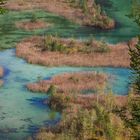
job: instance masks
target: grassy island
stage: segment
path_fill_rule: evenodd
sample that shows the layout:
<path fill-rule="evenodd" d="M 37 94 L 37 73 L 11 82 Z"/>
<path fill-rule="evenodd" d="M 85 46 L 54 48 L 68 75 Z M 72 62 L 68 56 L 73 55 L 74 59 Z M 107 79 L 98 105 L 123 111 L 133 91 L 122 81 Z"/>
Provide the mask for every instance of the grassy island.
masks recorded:
<path fill-rule="evenodd" d="M 97 41 L 94 39 L 90 39 L 87 41 L 81 41 L 73 39 L 64 39 L 57 37 L 49 35 L 50 36 L 42 37 L 34 37 L 26 39 L 25 39 L 17 45 L 16 50 L 16 54 L 17 56 L 27 60 L 27 62 L 35 64 L 45 65 L 46 66 L 102 66 L 123 67 L 129 67 L 130 61 L 130 60 L 128 52 L 128 47 L 127 43 L 121 43 L 114 45 L 108 44 L 104 41 Z M 133 47 L 136 43 L 136 39 L 132 40 L 134 41 L 130 41 Z"/>
<path fill-rule="evenodd" d="M 126 129 L 123 120 L 117 114 L 117 108 L 127 105 L 127 97 L 123 96 L 115 96 L 111 93 L 105 94 L 104 93 L 105 84 L 107 79 L 107 75 L 97 73 L 93 72 L 87 73 L 80 73 L 62 74 L 54 77 L 50 80 L 42 80 L 37 83 L 27 85 L 28 89 L 35 91 L 46 92 L 50 96 L 49 99 L 45 100 L 44 103 L 49 105 L 53 109 L 62 112 L 62 118 L 60 122 L 56 126 L 41 128 L 38 133 L 34 135 L 32 139 L 39 140 L 54 140 L 87 140 L 92 139 L 101 140 L 105 140 L 109 137 L 111 140 L 114 136 L 118 138 L 118 140 L 123 140 L 128 137 L 130 137 L 130 133 L 126 132 Z M 90 90 L 92 92 L 89 94 L 83 94 L 82 91 L 86 91 Z M 124 130 L 125 127 L 125 132 Z"/>
<path fill-rule="evenodd" d="M 111 29 L 115 27 L 115 21 L 106 15 L 106 14 L 99 5 L 97 5 L 95 1 L 87 0 L 82 0 L 84 1 L 78 0 L 36 0 L 32 1 L 24 0 L 16 0 L 12 1 L 13 0 L 9 1 L 8 2 L 6 5 L 7 8 L 13 10 L 23 10 L 36 8 L 40 8 L 57 14 L 63 16 L 68 19 L 72 20 L 72 21 L 82 25 L 100 27 L 98 28 L 107 29 Z"/>
<path fill-rule="evenodd" d="M 95 92 L 97 92 L 98 88 L 100 85 L 104 86 L 107 80 L 107 75 L 103 74 L 101 74 L 94 72 L 83 73 L 85 72 L 81 73 L 73 73 L 69 74 L 67 73 L 56 76 L 55 76 L 50 80 L 42 80 L 37 83 L 29 84 L 27 86 L 28 89 L 34 92 L 43 92 L 48 93 L 48 91 L 51 85 L 55 85 L 57 88 L 57 92 L 61 92 L 65 94 L 68 94 L 80 92 L 88 92 L 88 91 L 92 93 Z"/>

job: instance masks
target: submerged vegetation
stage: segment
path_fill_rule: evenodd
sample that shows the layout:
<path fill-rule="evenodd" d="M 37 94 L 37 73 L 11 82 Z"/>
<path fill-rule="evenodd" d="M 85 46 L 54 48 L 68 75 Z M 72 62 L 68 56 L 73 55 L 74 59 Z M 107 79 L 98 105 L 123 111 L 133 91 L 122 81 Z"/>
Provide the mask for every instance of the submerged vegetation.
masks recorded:
<path fill-rule="evenodd" d="M 40 29 L 44 28 L 45 29 L 51 26 L 51 24 L 49 23 L 44 22 L 46 21 L 41 20 L 40 21 L 35 13 L 31 13 L 31 15 L 29 16 L 31 16 L 29 21 L 25 21 L 19 22 L 16 23 L 16 27 L 19 28 L 24 29 L 28 31 L 37 30 L 35 29 Z"/>
<path fill-rule="evenodd" d="M 35 22 L 30 21 L 28 22 L 29 21 L 21 22 L 17 22 L 16 25 L 17 28 L 24 29 L 28 31 L 31 31 L 37 29 L 47 28 L 52 25 L 48 23 L 46 23 L 43 21 L 38 20 Z"/>

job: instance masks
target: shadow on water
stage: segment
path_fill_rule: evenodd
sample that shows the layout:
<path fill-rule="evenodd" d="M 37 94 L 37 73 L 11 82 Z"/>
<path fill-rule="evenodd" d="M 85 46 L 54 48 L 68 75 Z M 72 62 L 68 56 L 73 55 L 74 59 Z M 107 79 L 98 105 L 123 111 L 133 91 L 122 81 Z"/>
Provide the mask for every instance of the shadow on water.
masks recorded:
<path fill-rule="evenodd" d="M 110 0 L 95 0 L 96 3 L 101 5 L 101 7 L 110 8 L 115 8 L 112 6 L 114 6 L 112 1 Z"/>
<path fill-rule="evenodd" d="M 28 99 L 26 100 L 29 101 L 30 104 L 42 109 L 45 109 L 46 111 L 50 111 L 50 108 L 48 107 L 49 106 L 43 103 L 44 101 L 44 100 L 48 99 L 48 97 L 46 98 L 32 97 L 34 98 Z M 40 92 L 40 94 L 41 94 L 41 93 Z"/>

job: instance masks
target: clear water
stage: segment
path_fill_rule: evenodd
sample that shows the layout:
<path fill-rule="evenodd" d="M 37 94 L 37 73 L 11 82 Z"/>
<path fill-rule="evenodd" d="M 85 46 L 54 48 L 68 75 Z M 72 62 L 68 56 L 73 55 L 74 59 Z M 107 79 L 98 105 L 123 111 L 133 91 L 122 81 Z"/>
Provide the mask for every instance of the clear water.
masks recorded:
<path fill-rule="evenodd" d="M 43 104 L 42 101 L 48 97 L 48 95 L 29 92 L 25 87 L 27 83 L 36 81 L 40 78 L 43 79 L 54 76 L 54 75 L 66 72 L 92 71 L 96 71 L 106 73 L 112 75 L 108 83 L 109 87 L 113 90 L 114 94 L 122 95 L 126 95 L 128 91 L 129 85 L 129 77 L 131 73 L 129 69 L 121 68 L 113 68 L 107 67 L 101 68 L 67 67 L 50 68 L 34 65 L 28 64 L 23 60 L 15 57 L 15 49 L 8 49 L 8 50 L 0 52 L 0 63 L 5 69 L 5 73 L 4 80 L 5 82 L 4 87 L 0 88 L 0 140 L 20 140 L 24 139 L 29 135 L 37 130 L 38 128 L 47 124 L 53 124 L 57 122 L 61 118 L 59 113 L 55 112 L 55 118 L 50 120 L 50 117 L 53 112 L 48 106 Z M 41 10 L 34 11 L 36 13 L 37 17 L 53 24 L 52 28 L 46 29 L 36 30 L 31 32 L 15 28 L 14 21 L 29 20 L 33 11 L 9 12 L 5 15 L 0 15 L 0 49 L 7 48 L 15 47 L 16 43 L 22 39 L 29 36 L 33 35 L 56 34 L 65 37 L 71 37 L 73 36 L 78 38 L 85 39 L 92 35 L 98 38 L 104 38 L 108 41 L 114 43 L 130 39 L 132 37 L 136 36 L 140 31 L 136 24 L 129 19 L 125 16 L 130 9 L 130 0 L 110 0 L 110 3 L 104 3 L 103 2 L 109 2 L 106 0 L 99 0 L 100 4 L 102 2 L 104 7 L 107 12 L 119 22 L 118 26 L 114 29 L 109 31 L 105 31 L 89 27 L 81 27 L 63 18 L 50 13 L 45 12 Z M 108 4 L 110 4 L 109 8 Z"/>
<path fill-rule="evenodd" d="M 52 112 L 47 105 L 43 105 L 42 100 L 47 99 L 47 95 L 36 93 L 29 92 L 25 87 L 26 84 L 30 82 L 34 82 L 38 80 L 38 77 L 42 79 L 54 76 L 54 75 L 66 72 L 92 71 L 96 71 L 106 73 L 113 76 L 113 78 L 110 78 L 109 83 L 110 87 L 112 87 L 114 93 L 122 95 L 126 95 L 128 90 L 128 77 L 130 73 L 130 69 L 116 68 L 108 68 L 110 67 L 103 68 L 99 68 L 67 67 L 50 68 L 34 65 L 28 64 L 21 59 L 15 57 L 15 49 L 10 49 L 0 53 L 0 64 L 4 67 L 6 71 L 4 79 L 5 83 L 4 87 L 0 88 L 0 140 L 19 140 L 23 139 L 28 135 L 35 131 L 38 127 L 45 125 L 48 120 L 50 123 L 51 124 L 55 122 L 60 119 L 60 114 L 58 113 L 55 114 L 55 120 L 50 121 L 50 116 Z"/>

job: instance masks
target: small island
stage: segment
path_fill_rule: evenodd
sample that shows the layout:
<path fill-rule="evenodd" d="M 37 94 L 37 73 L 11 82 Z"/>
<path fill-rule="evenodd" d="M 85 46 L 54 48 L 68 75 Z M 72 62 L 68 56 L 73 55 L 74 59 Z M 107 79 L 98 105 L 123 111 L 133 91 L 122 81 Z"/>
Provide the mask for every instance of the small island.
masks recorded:
<path fill-rule="evenodd" d="M 49 35 L 50 36 L 42 37 L 33 37 L 25 39 L 18 44 L 17 43 L 16 51 L 16 55 L 24 59 L 28 62 L 33 64 L 37 64 L 47 66 L 102 66 L 123 67 L 129 67 L 130 63 L 130 60 L 128 47 L 128 43 L 120 43 L 115 45 L 109 44 L 108 44 L 104 41 L 98 41 L 94 39 L 90 39 L 87 41 L 83 41 L 72 39 L 65 39 Z M 132 39 L 134 40 L 130 41 L 133 46 L 137 43 L 137 39 Z"/>
<path fill-rule="evenodd" d="M 36 29 L 40 29 L 47 28 L 52 25 L 50 24 L 40 20 L 35 20 L 37 21 L 27 21 L 23 22 L 25 21 L 21 22 L 17 22 L 16 25 L 16 27 L 22 29 L 29 31 L 35 30 Z"/>

